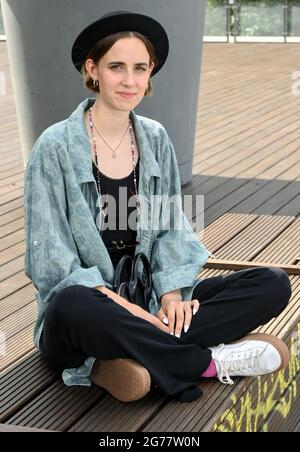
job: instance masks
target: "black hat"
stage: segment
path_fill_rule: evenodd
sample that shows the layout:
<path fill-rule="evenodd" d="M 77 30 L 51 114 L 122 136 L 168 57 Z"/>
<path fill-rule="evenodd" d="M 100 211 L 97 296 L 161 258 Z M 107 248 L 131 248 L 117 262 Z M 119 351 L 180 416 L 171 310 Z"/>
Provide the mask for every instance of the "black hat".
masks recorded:
<path fill-rule="evenodd" d="M 136 31 L 148 38 L 153 45 L 158 63 L 151 73 L 151 77 L 161 69 L 167 58 L 169 50 L 169 42 L 167 34 L 161 24 L 154 19 L 148 16 L 128 11 L 116 11 L 105 15 L 95 22 L 91 24 L 81 32 L 75 41 L 72 48 L 72 61 L 77 70 L 80 71 L 88 54 L 97 41 L 111 34 L 122 31 Z"/>

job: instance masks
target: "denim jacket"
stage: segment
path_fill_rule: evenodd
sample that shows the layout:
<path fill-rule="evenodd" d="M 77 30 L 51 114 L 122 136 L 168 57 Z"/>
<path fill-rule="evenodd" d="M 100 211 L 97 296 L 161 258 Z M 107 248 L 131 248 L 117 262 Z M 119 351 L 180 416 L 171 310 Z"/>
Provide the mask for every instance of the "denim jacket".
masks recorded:
<path fill-rule="evenodd" d="M 111 290 L 114 274 L 114 268 L 108 252 L 101 237 L 96 223 L 97 213 L 97 188 L 92 169 L 92 153 L 84 119 L 84 112 L 95 102 L 95 98 L 88 98 L 79 104 L 75 111 L 66 119 L 51 126 L 42 133 L 35 143 L 25 170 L 24 183 L 25 239 L 26 244 L 25 259 L 25 274 L 32 282 L 37 291 L 35 295 L 37 301 L 38 313 L 34 331 L 34 344 L 38 348 L 46 309 L 52 298 L 64 288 L 77 284 L 92 287 L 104 285 Z M 180 203 L 172 211 L 173 219 L 167 229 L 158 227 L 158 223 L 154 223 L 153 216 L 161 221 L 163 209 L 162 204 L 157 204 L 153 199 L 181 195 L 181 185 L 175 150 L 165 129 L 158 121 L 137 115 L 133 109 L 130 113 L 134 128 L 140 156 L 140 172 L 138 192 L 142 200 L 142 218 L 137 230 L 137 245 L 135 253 L 144 252 L 150 261 L 153 285 L 150 307 L 151 314 L 158 312 L 161 295 L 180 288 L 183 300 L 191 300 L 193 290 L 200 280 L 196 278 L 208 259 L 209 253 L 193 231 L 183 211 Z M 62 378 L 66 385 L 91 385 L 90 372 L 95 359 L 90 356 L 80 368 L 63 370 Z M 181 228 L 174 227 L 175 216 L 183 221 Z"/>

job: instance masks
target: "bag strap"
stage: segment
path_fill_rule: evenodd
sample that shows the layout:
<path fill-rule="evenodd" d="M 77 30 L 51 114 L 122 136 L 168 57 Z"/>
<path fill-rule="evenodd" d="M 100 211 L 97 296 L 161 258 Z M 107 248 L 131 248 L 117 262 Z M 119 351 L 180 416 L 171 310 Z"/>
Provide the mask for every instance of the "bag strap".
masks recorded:
<path fill-rule="evenodd" d="M 120 260 L 118 262 L 115 271 L 113 283 L 113 291 L 117 293 L 120 285 L 123 282 L 129 282 L 131 278 L 131 273 L 132 273 L 130 269 L 132 268 L 132 257 L 127 254 L 122 256 Z M 129 277 L 128 279 L 124 278 L 124 270 L 127 270 L 126 269 L 130 271 Z"/>

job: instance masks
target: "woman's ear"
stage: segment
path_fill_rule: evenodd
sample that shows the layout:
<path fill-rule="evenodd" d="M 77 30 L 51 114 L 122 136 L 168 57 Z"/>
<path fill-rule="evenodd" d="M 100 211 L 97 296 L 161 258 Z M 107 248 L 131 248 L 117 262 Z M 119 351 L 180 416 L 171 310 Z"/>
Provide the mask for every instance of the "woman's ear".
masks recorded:
<path fill-rule="evenodd" d="M 85 63 L 86 72 L 90 75 L 91 78 L 93 78 L 92 76 L 96 74 L 94 74 L 95 70 L 95 66 L 96 68 L 94 61 L 90 58 L 86 60 Z"/>

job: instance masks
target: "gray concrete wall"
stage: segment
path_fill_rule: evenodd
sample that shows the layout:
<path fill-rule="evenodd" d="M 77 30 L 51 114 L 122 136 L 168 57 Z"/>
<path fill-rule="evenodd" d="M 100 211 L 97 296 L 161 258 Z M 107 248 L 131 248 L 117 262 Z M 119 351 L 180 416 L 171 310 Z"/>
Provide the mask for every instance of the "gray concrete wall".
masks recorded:
<path fill-rule="evenodd" d="M 161 22 L 166 29 L 170 40 L 170 51 L 168 59 L 162 70 L 153 79 L 154 94 L 152 98 L 147 98 L 134 110 L 138 114 L 156 119 L 165 126 L 174 145 L 180 170 L 182 184 L 189 182 L 192 176 L 192 163 L 199 89 L 203 34 L 206 0 L 153 0 L 149 1 L 133 0 L 90 0 L 86 2 L 77 0 L 2 0 L 3 14 L 8 43 L 8 52 L 25 165 L 36 139 L 46 127 L 67 117 L 84 98 L 95 95 L 84 88 L 79 74 L 72 64 L 70 54 L 73 41 L 82 29 L 105 13 L 115 10 L 128 10 L 149 15 Z"/>

